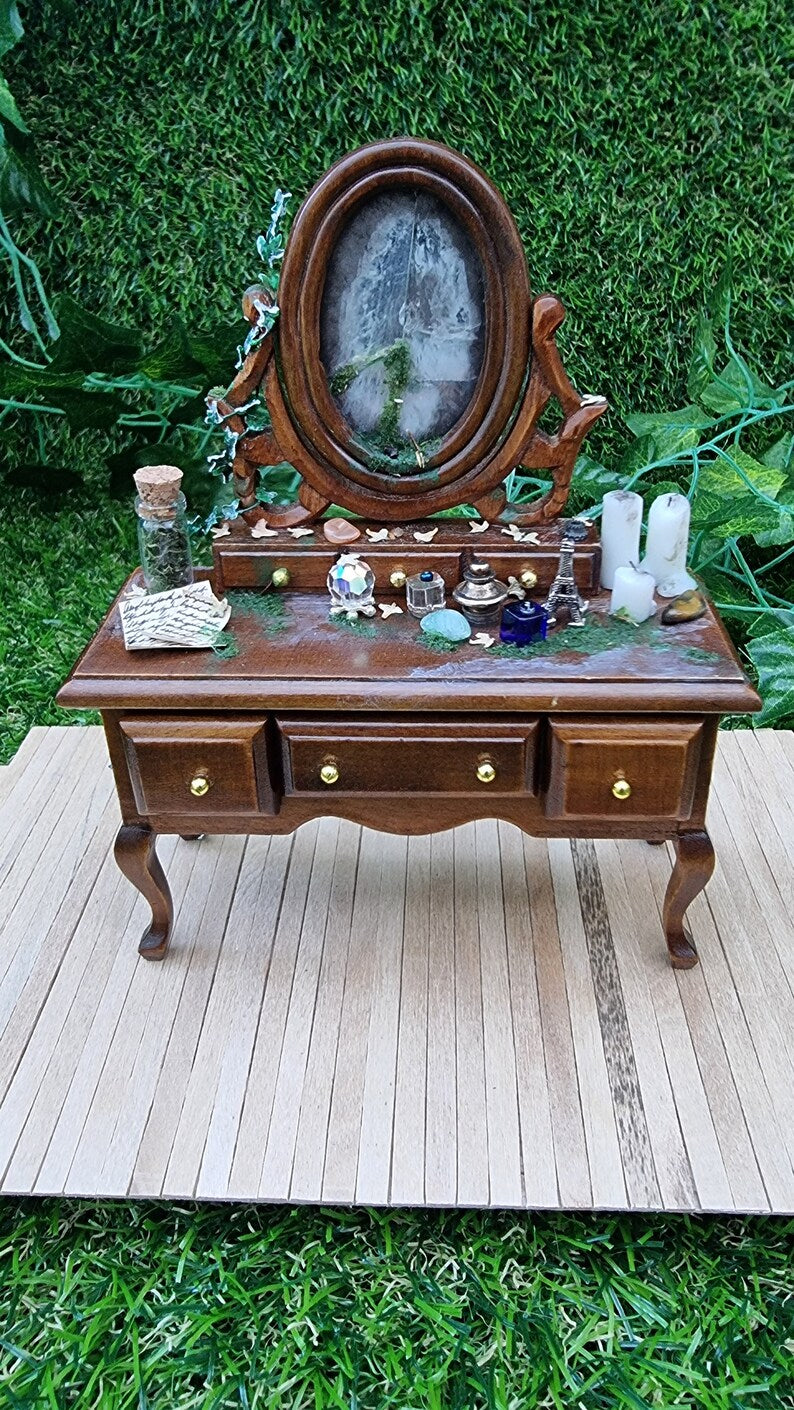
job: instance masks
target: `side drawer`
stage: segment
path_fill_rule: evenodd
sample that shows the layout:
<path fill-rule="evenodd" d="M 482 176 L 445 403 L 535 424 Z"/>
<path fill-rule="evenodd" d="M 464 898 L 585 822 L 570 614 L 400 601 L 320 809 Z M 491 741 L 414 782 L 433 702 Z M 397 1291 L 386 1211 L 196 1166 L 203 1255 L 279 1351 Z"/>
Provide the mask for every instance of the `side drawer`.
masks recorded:
<path fill-rule="evenodd" d="M 282 738 L 285 790 L 286 794 L 329 793 L 444 795 L 489 792 L 493 794 L 534 794 L 535 788 L 538 721 L 532 718 L 465 722 L 458 720 L 407 720 L 399 717 L 374 721 L 351 721 L 276 719 Z"/>
<path fill-rule="evenodd" d="M 572 819 L 686 819 L 691 813 L 704 723 L 697 719 L 654 717 L 631 719 L 617 717 L 601 720 L 560 717 L 550 719 L 550 770 L 545 812 L 549 817 Z"/>
<path fill-rule="evenodd" d="M 269 775 L 266 745 L 266 717 L 241 716 L 195 716 L 185 717 L 133 716 L 122 719 L 119 724 L 136 804 L 141 815 L 247 815 L 278 811 Z"/>

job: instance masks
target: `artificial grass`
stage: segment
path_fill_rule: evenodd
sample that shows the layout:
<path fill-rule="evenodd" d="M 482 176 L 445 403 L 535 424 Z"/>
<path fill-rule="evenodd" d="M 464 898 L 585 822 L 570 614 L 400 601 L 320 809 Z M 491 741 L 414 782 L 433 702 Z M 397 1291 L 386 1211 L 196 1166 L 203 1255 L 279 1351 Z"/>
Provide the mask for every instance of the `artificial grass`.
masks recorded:
<path fill-rule="evenodd" d="M 87 711 L 61 711 L 53 698 L 136 561 L 134 517 L 129 506 L 77 494 L 71 507 L 51 503 L 45 510 L 31 492 L 24 492 L 4 511 L 2 521 L 2 548 L 3 599 L 0 618 L 0 764 L 11 759 L 32 725 L 98 722 L 99 716 Z"/>
<path fill-rule="evenodd" d="M 178 5 L 139 0 L 84 1 L 30 9 L 25 39 L 5 60 L 10 84 L 37 140 L 38 156 L 62 207 L 59 220 L 15 219 L 16 238 L 36 256 L 50 294 L 67 289 L 97 312 L 162 334 L 174 311 L 199 327 L 237 315 L 241 290 L 258 269 L 254 238 L 266 226 L 273 189 L 285 185 L 293 194 L 291 212 L 329 163 L 361 142 L 404 133 L 441 139 L 479 162 L 501 188 L 522 230 L 534 289 L 558 292 L 571 311 L 560 338 L 572 376 L 583 389 L 606 394 L 616 413 L 676 406 L 685 377 L 696 314 L 729 256 L 734 263 L 734 342 L 772 374 L 783 366 L 792 312 L 786 291 L 794 243 L 794 202 L 790 201 L 787 60 L 794 42 L 794 11 L 783 1 L 596 0 L 586 7 L 555 0 L 534 7 L 515 0 L 341 0 L 331 7 L 307 0 L 184 0 Z M 590 433 L 590 453 L 624 438 L 615 414 Z"/>
<path fill-rule="evenodd" d="M 791 1295 L 794 1222 L 526 1215 L 515 1213 L 422 1213 L 269 1209 L 261 1206 L 158 1206 L 6 1201 L 0 1209 L 0 1371 L 5 1405 L 78 1410 L 206 1410 L 223 1406 L 265 1410 L 514 1410 L 650 1410 L 672 1406 L 715 1410 L 780 1410 L 794 1406 L 794 1300 Z"/>

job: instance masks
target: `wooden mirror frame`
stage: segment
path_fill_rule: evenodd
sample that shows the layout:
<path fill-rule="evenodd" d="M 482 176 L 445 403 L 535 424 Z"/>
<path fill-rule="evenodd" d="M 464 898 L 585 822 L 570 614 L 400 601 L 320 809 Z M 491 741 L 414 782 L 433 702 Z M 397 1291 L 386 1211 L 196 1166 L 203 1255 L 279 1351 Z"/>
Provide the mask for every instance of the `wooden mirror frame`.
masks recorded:
<path fill-rule="evenodd" d="M 516 225 L 499 192 L 475 164 L 440 143 L 405 138 L 366 145 L 334 164 L 309 193 L 296 216 L 285 251 L 278 290 L 279 317 L 270 332 L 257 340 L 224 397 L 207 400 L 234 439 L 233 474 L 243 516 L 251 525 L 264 517 L 275 527 L 296 525 L 319 517 L 332 503 L 376 521 L 414 520 L 470 502 L 484 517 L 527 525 L 555 518 L 565 506 L 577 452 L 588 429 L 607 407 L 604 398 L 579 396 L 563 369 L 554 338 L 565 312 L 557 297 L 545 294 L 532 301 L 522 243 Z M 445 205 L 467 234 L 483 270 L 485 327 L 482 363 L 470 403 L 417 474 L 390 475 L 369 465 L 330 390 L 320 351 L 320 314 L 329 261 L 348 222 L 371 196 L 406 187 L 423 190 Z M 302 476 L 297 505 L 260 506 L 256 494 L 260 466 L 291 463 Z M 553 484 L 547 494 L 527 505 L 508 504 L 502 481 L 518 465 L 549 472 Z M 265 286 L 254 285 L 243 296 L 243 313 L 256 331 L 274 300 Z M 563 421 L 553 437 L 539 430 L 537 422 L 552 395 L 559 401 Z M 249 429 L 246 416 L 263 398 L 272 424 L 269 429 Z"/>

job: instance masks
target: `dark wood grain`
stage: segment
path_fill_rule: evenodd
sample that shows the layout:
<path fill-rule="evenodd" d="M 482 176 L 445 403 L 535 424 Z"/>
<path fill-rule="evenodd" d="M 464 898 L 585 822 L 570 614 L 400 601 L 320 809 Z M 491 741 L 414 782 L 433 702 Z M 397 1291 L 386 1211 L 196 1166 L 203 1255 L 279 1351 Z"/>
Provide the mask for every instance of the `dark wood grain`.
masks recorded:
<path fill-rule="evenodd" d="M 151 909 L 151 922 L 144 932 L 138 947 L 140 955 L 149 960 L 162 960 L 167 952 L 173 920 L 173 904 L 168 883 L 156 852 L 156 834 L 149 826 L 124 823 L 118 831 L 114 849 L 116 861 L 121 871 L 146 899 Z"/>
<path fill-rule="evenodd" d="M 685 912 L 690 904 L 706 885 L 714 869 L 716 853 L 706 830 L 682 832 L 675 837 L 676 862 L 666 891 L 663 912 L 663 921 L 672 967 L 686 970 L 697 964 L 698 958 L 691 934 L 684 923 Z"/>

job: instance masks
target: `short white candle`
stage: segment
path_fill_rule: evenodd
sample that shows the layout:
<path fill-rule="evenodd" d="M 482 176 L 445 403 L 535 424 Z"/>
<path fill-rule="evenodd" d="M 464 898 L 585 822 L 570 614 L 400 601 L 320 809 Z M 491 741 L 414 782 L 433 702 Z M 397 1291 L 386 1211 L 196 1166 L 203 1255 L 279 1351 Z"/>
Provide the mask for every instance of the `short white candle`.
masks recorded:
<path fill-rule="evenodd" d="M 661 495 L 654 500 L 649 512 L 645 556 L 641 566 L 654 577 L 659 595 L 663 597 L 673 597 L 696 586 L 696 582 L 686 569 L 690 519 L 690 504 L 685 495 L 674 493 Z"/>
<path fill-rule="evenodd" d="M 636 624 L 643 622 L 654 613 L 654 579 L 650 574 L 632 564 L 616 568 L 609 612 L 613 615 L 620 614 L 626 616 Z"/>
<path fill-rule="evenodd" d="M 639 561 L 639 547 L 643 507 L 643 501 L 640 495 L 631 491 L 615 490 L 604 494 L 601 533 L 602 560 L 601 565 L 601 586 L 612 589 L 616 568 Z"/>

